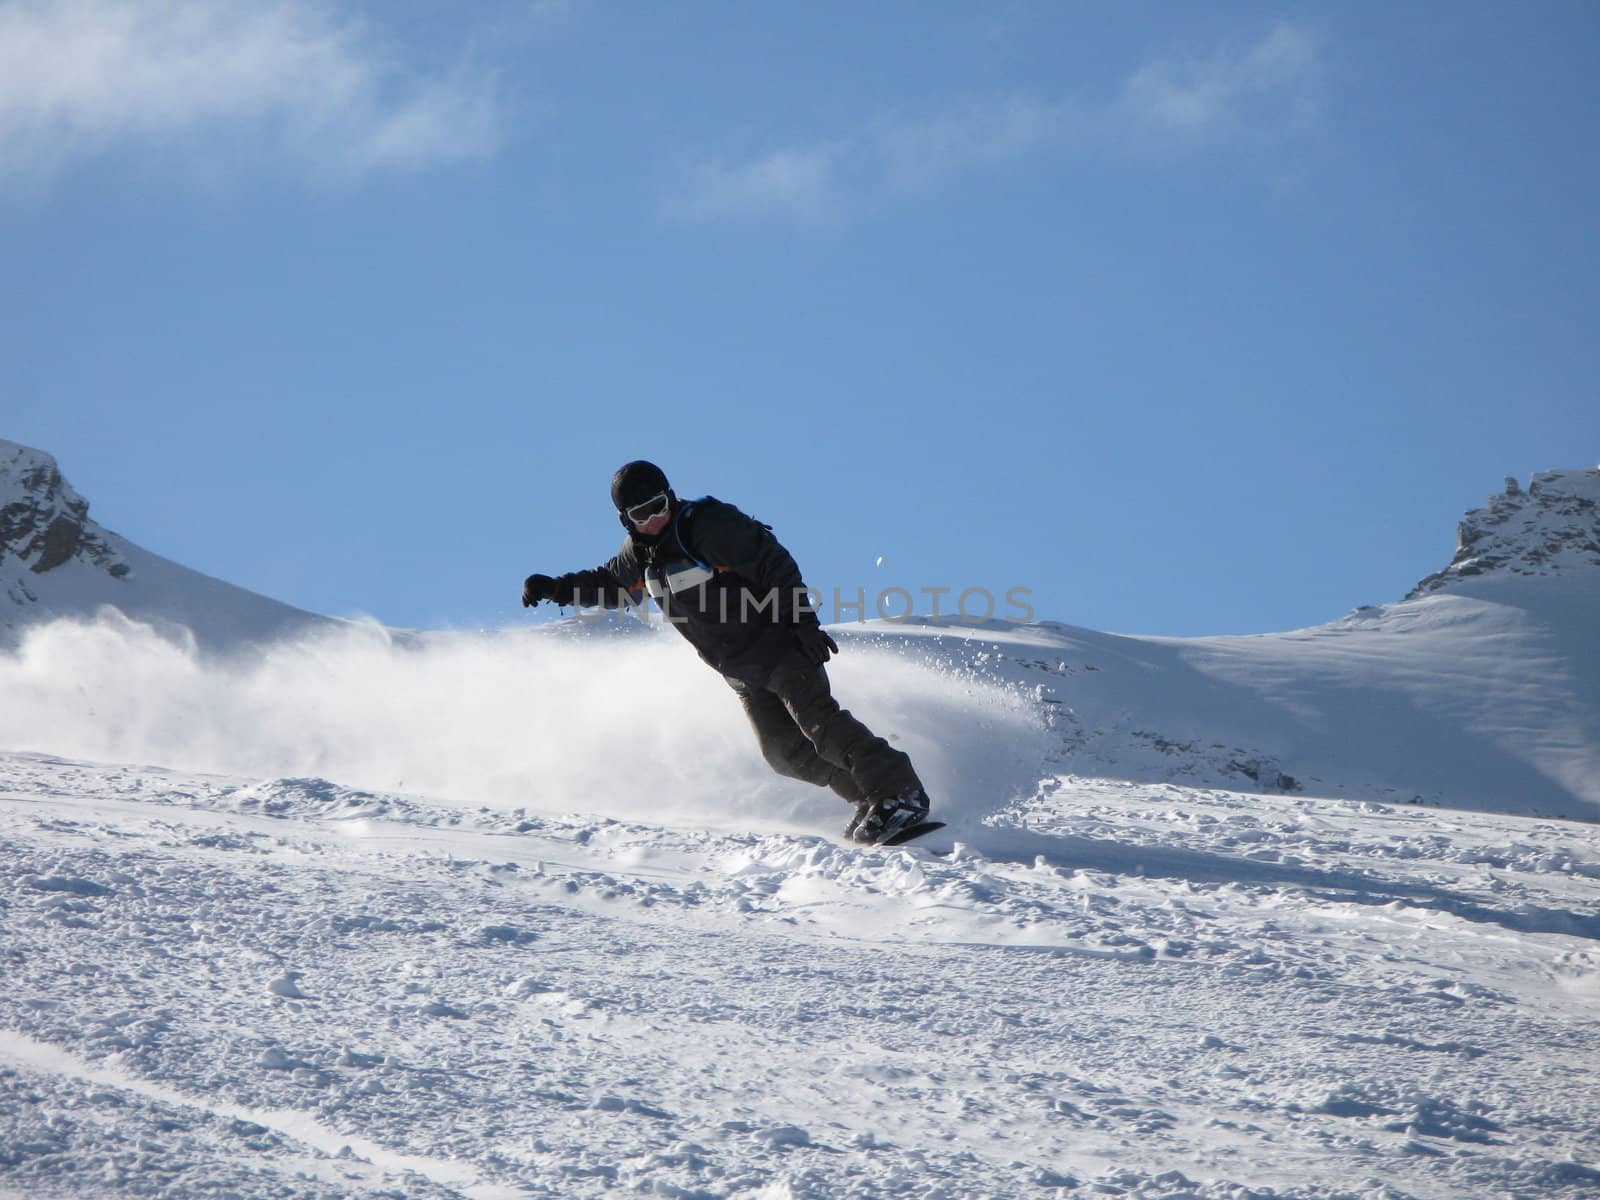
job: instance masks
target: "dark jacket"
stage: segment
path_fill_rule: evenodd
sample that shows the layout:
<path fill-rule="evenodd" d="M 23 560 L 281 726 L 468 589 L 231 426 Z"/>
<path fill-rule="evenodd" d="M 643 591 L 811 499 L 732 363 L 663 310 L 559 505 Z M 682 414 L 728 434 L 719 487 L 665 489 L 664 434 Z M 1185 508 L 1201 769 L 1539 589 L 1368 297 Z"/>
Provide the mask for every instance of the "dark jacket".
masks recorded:
<path fill-rule="evenodd" d="M 664 532 L 653 539 L 630 532 L 617 555 L 599 568 L 557 576 L 552 596 L 559 604 L 614 608 L 641 603 L 647 595 L 657 600 L 665 616 L 708 663 L 736 685 L 763 687 L 775 666 L 795 648 L 794 631 L 800 622 L 817 622 L 796 562 L 765 524 L 712 497 L 676 503 L 672 519 Z"/>

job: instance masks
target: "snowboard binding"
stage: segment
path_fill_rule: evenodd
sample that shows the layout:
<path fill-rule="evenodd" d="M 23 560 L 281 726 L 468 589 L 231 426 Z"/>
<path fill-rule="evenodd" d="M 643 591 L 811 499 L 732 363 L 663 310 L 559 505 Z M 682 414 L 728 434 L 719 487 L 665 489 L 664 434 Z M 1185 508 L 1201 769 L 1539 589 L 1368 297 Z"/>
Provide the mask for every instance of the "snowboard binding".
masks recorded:
<path fill-rule="evenodd" d="M 926 821 L 930 803 L 925 791 L 919 789 L 905 796 L 865 800 L 857 805 L 855 814 L 845 830 L 846 838 L 868 845 L 896 844 L 918 835 L 942 824 Z"/>

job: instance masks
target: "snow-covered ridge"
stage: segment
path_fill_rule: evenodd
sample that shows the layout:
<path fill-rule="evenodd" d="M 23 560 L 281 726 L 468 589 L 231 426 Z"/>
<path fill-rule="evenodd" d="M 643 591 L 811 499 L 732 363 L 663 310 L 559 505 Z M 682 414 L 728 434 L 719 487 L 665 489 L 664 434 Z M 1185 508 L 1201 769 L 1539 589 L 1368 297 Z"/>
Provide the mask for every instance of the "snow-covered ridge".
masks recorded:
<path fill-rule="evenodd" d="M 0 438 L 0 560 L 12 555 L 34 575 L 54 570 L 77 556 L 117 580 L 130 572 L 102 530 L 88 519 L 89 503 L 64 480 L 54 457 L 44 452 Z M 12 599 L 22 603 L 16 590 L 12 589 Z"/>
<path fill-rule="evenodd" d="M 49 453 L 0 438 L 0 649 L 19 641 L 25 629 L 59 618 L 90 618 L 108 606 L 131 618 L 167 627 L 179 627 L 207 650 L 226 650 L 332 622 L 324 618 L 206 576 L 144 550 L 91 520 L 88 501 L 70 485 Z"/>
<path fill-rule="evenodd" d="M 1458 549 L 1448 567 L 1423 579 L 1406 599 L 1412 599 L 1450 587 L 1464 578 L 1493 574 L 1539 576 L 1592 571 L 1600 567 L 1600 469 L 1536 472 L 1525 491 L 1514 477 L 1507 477 L 1504 493 L 1489 497 L 1487 507 L 1469 511 L 1458 526 Z"/>

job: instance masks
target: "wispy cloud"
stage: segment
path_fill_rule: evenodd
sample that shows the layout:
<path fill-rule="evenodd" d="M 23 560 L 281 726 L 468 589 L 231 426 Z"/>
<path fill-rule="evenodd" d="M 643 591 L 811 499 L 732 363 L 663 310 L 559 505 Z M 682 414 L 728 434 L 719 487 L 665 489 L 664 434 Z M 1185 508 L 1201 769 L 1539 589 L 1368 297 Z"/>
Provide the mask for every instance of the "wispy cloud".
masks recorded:
<path fill-rule="evenodd" d="M 924 118 L 880 117 L 847 134 L 807 145 L 789 146 L 744 159 L 703 161 L 691 167 L 668 209 L 683 218 L 776 217 L 812 222 L 881 204 L 895 196 L 927 190 L 954 176 L 1048 151 L 1115 153 L 1138 147 L 1180 153 L 1245 141 L 1259 143 L 1293 136 L 1313 127 L 1321 113 L 1319 38 L 1301 27 L 1281 24 L 1253 42 L 1230 45 L 1206 54 L 1172 55 L 1148 61 L 1130 72 L 1112 98 L 1102 102 L 1018 95 L 972 103 Z"/>
<path fill-rule="evenodd" d="M 1206 56 L 1167 57 L 1144 65 L 1129 77 L 1111 113 L 1145 136 L 1192 145 L 1232 138 L 1274 138 L 1301 132 L 1315 123 L 1321 113 L 1320 40 L 1307 29 L 1281 23 L 1252 45 L 1229 47 Z"/>
<path fill-rule="evenodd" d="M 894 194 L 919 191 L 970 167 L 1015 158 L 1060 135 L 1063 113 L 1022 99 L 1000 103 L 975 105 L 922 121 L 882 118 L 848 136 L 810 145 L 780 149 L 739 162 L 707 161 L 694 165 L 668 207 L 679 216 L 694 219 L 776 216 L 811 223 L 844 215 L 850 208 Z"/>
<path fill-rule="evenodd" d="M 926 120 L 879 120 L 869 132 L 870 155 L 877 161 L 885 183 L 897 191 L 916 190 L 968 169 L 1015 160 L 1050 144 L 1061 142 L 1081 134 L 1082 118 L 1073 108 L 1020 95 L 980 104 L 970 104 Z"/>
<path fill-rule="evenodd" d="M 397 51 L 363 21 L 340 15 L 338 4 L 289 0 L 12 0 L 0 5 L 0 182 L 26 186 L 47 182 L 75 164 L 109 150 L 136 147 L 203 156 L 225 138 L 233 162 L 242 157 L 284 164 L 327 178 L 357 178 L 374 171 L 414 169 L 491 154 L 500 140 L 501 117 L 492 79 L 465 70 L 431 75 L 406 68 Z"/>
<path fill-rule="evenodd" d="M 774 213 L 802 221 L 814 221 L 831 214 L 838 187 L 836 177 L 849 150 L 849 146 L 826 144 L 795 150 L 782 150 L 738 164 L 702 163 L 692 169 L 688 187 L 677 205 L 684 216 L 707 218 Z"/>

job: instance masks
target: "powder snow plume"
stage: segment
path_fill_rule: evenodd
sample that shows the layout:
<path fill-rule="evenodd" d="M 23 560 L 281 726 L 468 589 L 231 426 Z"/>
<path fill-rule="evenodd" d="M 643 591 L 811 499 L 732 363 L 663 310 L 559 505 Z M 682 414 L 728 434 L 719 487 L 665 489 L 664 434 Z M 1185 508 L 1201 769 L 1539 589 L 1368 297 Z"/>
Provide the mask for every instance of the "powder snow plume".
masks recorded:
<path fill-rule="evenodd" d="M 0 656 L 0 748 L 258 777 L 321 777 L 351 787 L 422 794 L 454 804 L 739 828 L 754 824 L 828 830 L 841 823 L 844 807 L 830 792 L 774 776 L 761 757 L 734 693 L 669 632 L 625 637 L 561 637 L 546 629 L 488 634 L 446 633 L 401 641 L 375 625 L 320 632 L 223 657 L 202 653 L 182 630 L 141 623 L 106 608 L 94 620 L 57 620 L 31 629 L 15 654 Z M 912 756 L 943 814 L 982 815 L 1034 787 L 1049 746 L 1047 723 L 1032 695 L 948 667 L 850 643 L 829 669 L 840 702 Z"/>

